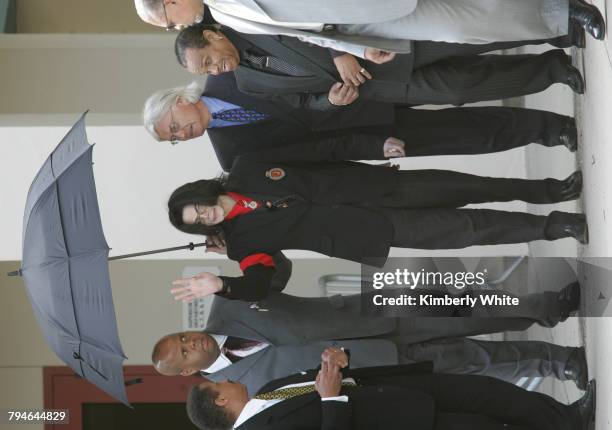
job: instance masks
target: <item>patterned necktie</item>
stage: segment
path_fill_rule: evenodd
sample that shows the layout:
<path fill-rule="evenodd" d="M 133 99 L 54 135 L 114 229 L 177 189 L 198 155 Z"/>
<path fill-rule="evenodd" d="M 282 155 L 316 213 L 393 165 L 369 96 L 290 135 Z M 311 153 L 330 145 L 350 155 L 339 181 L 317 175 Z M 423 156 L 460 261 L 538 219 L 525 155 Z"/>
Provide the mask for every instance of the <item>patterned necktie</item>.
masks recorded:
<path fill-rule="evenodd" d="M 268 118 L 268 114 L 263 114 L 256 111 L 243 108 L 234 108 L 232 109 L 228 109 L 221 111 L 212 113 L 212 118 L 221 120 L 229 122 L 252 123 L 258 122 L 264 120 Z"/>
<path fill-rule="evenodd" d="M 286 75 L 299 77 L 312 76 L 312 73 L 300 67 L 273 56 L 263 56 L 245 52 L 243 55 L 243 59 L 247 61 L 261 69 L 268 69 L 275 72 Z"/>
<path fill-rule="evenodd" d="M 253 348 L 262 344 L 262 342 L 230 336 L 226 340 L 222 348 L 222 352 L 234 363 L 245 357 L 249 355 L 249 350 Z"/>
<path fill-rule="evenodd" d="M 281 388 L 276 390 L 264 393 L 259 394 L 254 397 L 255 399 L 266 400 L 283 400 L 302 395 L 312 393 L 316 391 L 315 384 L 310 384 L 301 386 L 285 388 Z M 354 387 L 357 385 L 355 383 L 348 381 L 342 383 L 342 387 Z"/>

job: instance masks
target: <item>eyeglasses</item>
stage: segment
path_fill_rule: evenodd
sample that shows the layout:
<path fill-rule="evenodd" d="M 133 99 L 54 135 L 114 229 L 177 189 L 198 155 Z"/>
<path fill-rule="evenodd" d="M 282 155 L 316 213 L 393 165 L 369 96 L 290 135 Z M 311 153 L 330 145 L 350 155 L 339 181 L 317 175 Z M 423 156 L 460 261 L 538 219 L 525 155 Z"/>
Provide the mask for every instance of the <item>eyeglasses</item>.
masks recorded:
<path fill-rule="evenodd" d="M 199 205 L 198 204 L 194 204 L 194 209 L 196 213 L 196 218 L 194 222 L 194 224 L 205 224 L 203 217 L 204 216 L 205 208 L 200 209 Z"/>
<path fill-rule="evenodd" d="M 162 3 L 163 9 L 166 25 L 165 29 L 168 31 L 172 31 L 177 30 L 177 26 L 174 24 L 170 24 L 168 18 L 167 12 L 165 4 L 165 1 L 162 0 Z"/>
<path fill-rule="evenodd" d="M 179 143 L 179 138 L 175 135 L 180 131 L 181 127 L 176 121 L 173 115 L 173 111 L 171 106 L 170 111 L 171 121 L 169 125 L 169 129 L 171 134 L 170 137 L 170 144 L 175 145 Z"/>
<path fill-rule="evenodd" d="M 183 25 L 171 24 L 169 21 L 165 4 L 166 3 L 162 0 L 162 5 L 166 24 L 165 29 L 168 31 L 175 31 L 184 29 L 187 25 Z M 202 13 L 195 16 L 193 24 L 196 24 L 202 22 L 204 17 L 204 13 Z"/>

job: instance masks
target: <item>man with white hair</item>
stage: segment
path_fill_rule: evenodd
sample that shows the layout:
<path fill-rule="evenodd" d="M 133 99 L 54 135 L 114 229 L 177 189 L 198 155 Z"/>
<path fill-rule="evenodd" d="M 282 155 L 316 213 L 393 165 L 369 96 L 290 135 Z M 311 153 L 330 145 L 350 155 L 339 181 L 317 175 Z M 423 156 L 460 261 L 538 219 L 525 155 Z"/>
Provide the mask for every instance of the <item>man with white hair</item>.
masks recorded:
<path fill-rule="evenodd" d="M 394 136 L 407 156 L 492 153 L 535 143 L 550 146 L 564 145 L 571 151 L 576 151 L 577 142 L 574 118 L 539 110 L 490 106 L 441 109 L 441 110 L 414 109 L 403 105 L 361 100 L 357 100 L 349 105 L 323 110 L 309 110 L 296 107 L 281 96 L 268 99 L 250 96 L 239 91 L 232 73 L 208 76 L 205 88 L 196 82 L 186 86 L 157 91 L 146 101 L 144 109 L 144 126 L 156 140 L 176 142 L 198 138 L 207 130 L 222 168 L 229 171 L 235 157 L 244 153 L 308 140 L 312 141 L 341 134 L 355 133 L 373 144 Z M 337 84 L 338 98 L 350 96 L 345 85 Z"/>
<path fill-rule="evenodd" d="M 385 59 L 384 55 L 371 58 L 364 57 L 365 47 L 399 53 L 411 52 L 410 40 L 425 40 L 479 44 L 500 41 L 509 41 L 551 38 L 567 34 L 569 25 L 573 23 L 581 26 L 596 38 L 601 39 L 605 36 L 605 22 L 597 7 L 580 0 L 386 0 L 382 3 L 369 0 L 346 0 L 340 1 L 314 0 L 305 1 L 269 0 L 135 0 L 136 9 L 141 19 L 151 24 L 168 28 L 179 28 L 201 22 L 205 7 L 209 8 L 216 21 L 243 33 L 284 35 L 296 37 L 308 42 L 378 62 Z"/>

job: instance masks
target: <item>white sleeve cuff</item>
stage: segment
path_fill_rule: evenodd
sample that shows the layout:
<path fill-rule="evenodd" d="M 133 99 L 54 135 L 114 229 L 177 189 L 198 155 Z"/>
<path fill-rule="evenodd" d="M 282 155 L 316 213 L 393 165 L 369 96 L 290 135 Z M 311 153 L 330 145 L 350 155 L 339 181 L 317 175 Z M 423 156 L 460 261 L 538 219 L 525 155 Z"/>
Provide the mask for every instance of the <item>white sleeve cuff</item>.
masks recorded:
<path fill-rule="evenodd" d="M 340 395 L 342 396 L 331 397 L 321 398 L 322 401 L 331 401 L 348 402 L 348 396 L 344 395 Z"/>

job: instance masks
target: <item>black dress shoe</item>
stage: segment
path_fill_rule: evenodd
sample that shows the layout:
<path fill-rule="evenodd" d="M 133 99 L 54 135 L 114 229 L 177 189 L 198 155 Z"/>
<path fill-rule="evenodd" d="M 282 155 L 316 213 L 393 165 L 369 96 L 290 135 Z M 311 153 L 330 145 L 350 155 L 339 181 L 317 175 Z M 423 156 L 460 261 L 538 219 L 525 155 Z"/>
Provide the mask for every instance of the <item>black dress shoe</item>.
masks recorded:
<path fill-rule="evenodd" d="M 572 29 L 571 40 L 572 46 L 582 49 L 586 48 L 586 38 L 585 31 L 582 27 L 577 25 L 573 25 L 574 28 Z"/>
<path fill-rule="evenodd" d="M 577 199 L 581 195 L 583 184 L 583 180 L 581 171 L 576 171 L 571 175 L 562 182 L 564 182 L 561 191 L 561 195 L 562 201 L 567 201 Z"/>
<path fill-rule="evenodd" d="M 601 40 L 605 39 L 606 27 L 605 20 L 597 7 L 582 0 L 570 0 L 569 5 L 569 12 L 570 22 L 575 22 L 585 29 L 590 34 L 596 39 Z"/>
<path fill-rule="evenodd" d="M 584 94 L 585 88 L 585 84 L 582 76 L 579 70 L 571 64 L 569 57 L 568 56 L 568 61 L 566 65 L 566 78 L 565 82 L 575 93 L 580 94 Z"/>
<path fill-rule="evenodd" d="M 575 382 L 577 388 L 584 391 L 586 389 L 588 382 L 588 368 L 586 360 L 586 356 L 584 347 L 576 347 L 572 352 L 569 357 L 564 369 L 564 375 L 567 380 L 571 380 Z"/>
<path fill-rule="evenodd" d="M 570 405 L 575 409 L 579 416 L 580 430 L 589 430 L 594 423 L 596 408 L 596 384 L 594 379 L 588 382 L 586 387 L 586 391 L 582 398 Z"/>
<path fill-rule="evenodd" d="M 574 118 L 569 118 L 566 123 L 561 130 L 559 134 L 559 142 L 566 147 L 569 151 L 574 152 L 577 150 L 577 130 L 576 123 Z"/>
<path fill-rule="evenodd" d="M 579 310 L 581 296 L 580 283 L 577 281 L 567 285 L 558 293 L 557 300 L 563 304 L 564 312 L 567 316 Z"/>
<path fill-rule="evenodd" d="M 553 240 L 570 237 L 574 238 L 582 244 L 587 244 L 589 239 L 588 236 L 588 226 L 586 220 L 586 216 L 583 214 L 570 213 L 557 211 L 554 211 L 549 214 L 545 229 L 545 237 L 549 240 Z"/>

